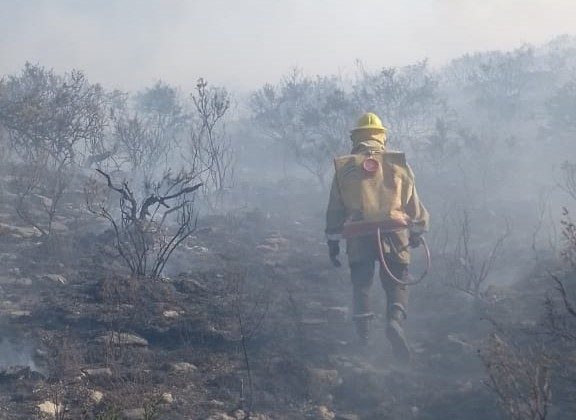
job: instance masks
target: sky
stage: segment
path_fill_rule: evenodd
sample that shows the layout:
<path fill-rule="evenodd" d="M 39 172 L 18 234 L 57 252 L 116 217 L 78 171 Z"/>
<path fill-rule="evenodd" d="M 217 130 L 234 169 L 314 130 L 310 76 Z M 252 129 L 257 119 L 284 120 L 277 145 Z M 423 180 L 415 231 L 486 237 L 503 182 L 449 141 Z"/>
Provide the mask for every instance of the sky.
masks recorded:
<path fill-rule="evenodd" d="M 275 82 L 295 66 L 310 74 L 346 73 L 352 70 L 357 59 L 367 68 L 406 65 L 425 58 L 434 66 L 440 66 L 467 52 L 514 48 L 525 43 L 542 44 L 561 34 L 576 35 L 576 0 L 231 0 L 0 0 L 0 75 L 16 73 L 28 61 L 63 71 L 75 68 L 85 71 L 91 81 L 122 90 L 137 90 L 161 80 L 190 89 L 199 76 L 235 90 L 247 91 L 268 82 Z"/>

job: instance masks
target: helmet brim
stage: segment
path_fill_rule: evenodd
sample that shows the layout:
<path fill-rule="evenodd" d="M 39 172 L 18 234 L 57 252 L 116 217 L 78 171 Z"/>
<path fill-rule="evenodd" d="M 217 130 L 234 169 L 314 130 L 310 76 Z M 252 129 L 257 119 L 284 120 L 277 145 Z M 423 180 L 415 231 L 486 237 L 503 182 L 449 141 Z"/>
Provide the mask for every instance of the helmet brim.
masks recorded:
<path fill-rule="evenodd" d="M 379 126 L 367 125 L 363 126 L 355 127 L 356 128 L 352 129 L 352 132 L 356 132 L 362 130 L 374 130 L 382 132 L 387 132 L 387 129 L 383 127 Z"/>

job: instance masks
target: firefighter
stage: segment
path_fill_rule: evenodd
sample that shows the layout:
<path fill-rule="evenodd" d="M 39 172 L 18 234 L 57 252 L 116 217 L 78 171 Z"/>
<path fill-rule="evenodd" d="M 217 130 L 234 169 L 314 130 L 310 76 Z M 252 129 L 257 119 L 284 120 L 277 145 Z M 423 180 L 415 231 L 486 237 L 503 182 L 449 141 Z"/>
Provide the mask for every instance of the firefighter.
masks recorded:
<path fill-rule="evenodd" d="M 369 294 L 374 275 L 376 261 L 380 262 L 380 279 L 387 296 L 387 336 L 397 357 L 406 362 L 410 357 L 410 350 L 402 326 L 407 314 L 408 291 L 404 280 L 408 279 L 408 265 L 410 261 L 410 249 L 419 246 L 422 234 L 427 231 L 429 223 L 428 213 L 418 198 L 413 173 L 407 164 L 403 153 L 388 151 L 386 147 L 387 131 L 377 114 L 367 112 L 359 120 L 357 125 L 351 132 L 352 150 L 350 155 L 335 158 L 335 174 L 332 184 L 326 216 L 326 236 L 330 258 L 334 265 L 339 266 L 340 240 L 346 238 L 347 252 L 353 288 L 353 316 L 360 343 L 368 343 L 370 322 L 374 317 L 369 305 Z"/>

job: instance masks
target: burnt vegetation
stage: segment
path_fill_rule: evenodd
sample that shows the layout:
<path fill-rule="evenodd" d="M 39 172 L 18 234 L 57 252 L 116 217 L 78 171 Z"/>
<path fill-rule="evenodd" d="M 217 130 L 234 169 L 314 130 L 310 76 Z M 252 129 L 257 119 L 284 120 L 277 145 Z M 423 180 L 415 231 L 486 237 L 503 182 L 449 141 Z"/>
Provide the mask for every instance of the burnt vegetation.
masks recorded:
<path fill-rule="evenodd" d="M 303 70 L 293 70 L 276 83 L 263 86 L 241 99 L 225 88 L 198 77 L 190 92 L 161 81 L 137 93 L 113 91 L 90 81 L 80 69 L 62 73 L 28 62 L 19 73 L 0 78 L 0 418 L 115 419 L 121 418 L 294 419 L 424 419 L 461 418 L 562 419 L 576 416 L 574 359 L 576 355 L 576 229 L 573 218 L 576 195 L 576 78 L 576 40 L 562 36 L 545 45 L 465 55 L 434 71 L 426 61 L 374 70 L 358 62 L 353 79 L 336 75 L 308 76 Z M 358 115 L 369 110 L 378 113 L 390 130 L 389 148 L 406 151 L 423 200 L 432 215 L 431 246 L 434 267 L 425 283 L 413 288 L 406 329 L 416 353 L 412 368 L 398 369 L 381 327 L 376 327 L 374 343 L 363 353 L 355 347 L 350 315 L 350 292 L 346 271 L 330 267 L 322 237 L 324 208 L 334 155 L 349 153 L 349 131 Z M 373 288 L 377 326 L 386 315 L 383 295 Z M 414 272 L 422 261 L 416 251 Z"/>

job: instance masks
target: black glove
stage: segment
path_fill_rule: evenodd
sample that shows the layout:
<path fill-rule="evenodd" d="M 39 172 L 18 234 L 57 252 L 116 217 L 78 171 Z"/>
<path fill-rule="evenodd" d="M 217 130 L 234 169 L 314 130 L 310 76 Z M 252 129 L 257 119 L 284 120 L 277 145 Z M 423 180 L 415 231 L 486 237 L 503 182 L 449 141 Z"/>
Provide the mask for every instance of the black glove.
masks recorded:
<path fill-rule="evenodd" d="M 329 256 L 331 261 L 334 266 L 339 267 L 341 266 L 341 264 L 337 257 L 340 253 L 340 250 L 339 241 L 335 240 L 328 240 L 327 243 L 329 250 Z"/>
<path fill-rule="evenodd" d="M 416 248 L 420 246 L 422 242 L 422 238 L 420 234 L 416 234 L 412 233 L 409 238 L 409 244 L 411 248 Z"/>

